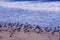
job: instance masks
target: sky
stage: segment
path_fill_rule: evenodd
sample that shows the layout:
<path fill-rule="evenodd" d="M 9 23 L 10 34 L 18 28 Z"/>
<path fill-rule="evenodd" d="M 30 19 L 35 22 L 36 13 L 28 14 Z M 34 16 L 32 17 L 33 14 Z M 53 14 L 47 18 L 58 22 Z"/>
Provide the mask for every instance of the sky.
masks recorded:
<path fill-rule="evenodd" d="M 47 2 L 56 1 L 60 1 L 60 0 L 0 0 L 1 1 L 6 1 L 11 2 L 22 1 L 36 1 Z"/>

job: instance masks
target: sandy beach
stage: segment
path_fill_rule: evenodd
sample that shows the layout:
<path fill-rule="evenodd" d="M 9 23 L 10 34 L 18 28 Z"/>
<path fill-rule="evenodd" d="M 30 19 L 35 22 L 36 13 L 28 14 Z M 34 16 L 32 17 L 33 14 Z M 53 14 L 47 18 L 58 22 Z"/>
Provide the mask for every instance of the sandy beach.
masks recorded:
<path fill-rule="evenodd" d="M 22 28 L 20 32 L 16 32 L 11 36 L 9 35 L 11 35 L 10 31 L 13 32 L 10 30 L 8 30 L 13 28 L 7 28 L 3 27 L 2 29 L 1 27 L 0 36 L 0 40 L 59 40 L 59 35 L 60 34 L 56 33 L 53 35 L 49 33 L 45 32 L 39 33 L 38 35 L 37 31 L 30 30 L 30 32 L 25 33 Z M 7 30 L 9 31 L 6 31 Z"/>

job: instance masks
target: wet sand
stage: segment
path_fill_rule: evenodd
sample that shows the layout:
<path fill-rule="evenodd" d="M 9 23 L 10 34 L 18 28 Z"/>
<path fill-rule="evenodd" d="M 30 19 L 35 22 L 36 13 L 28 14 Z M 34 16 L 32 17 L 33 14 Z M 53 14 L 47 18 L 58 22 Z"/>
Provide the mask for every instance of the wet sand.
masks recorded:
<path fill-rule="evenodd" d="M 59 33 L 55 33 L 54 35 L 51 34 L 46 32 L 42 32 L 38 34 L 37 31 L 30 30 L 30 32 L 25 33 L 22 28 L 20 32 L 15 32 L 13 35 L 11 34 L 12 30 L 11 29 L 13 28 L 8 28 L 2 27 L 4 28 L 0 28 L 1 32 L 0 30 L 0 40 L 59 40 Z M 6 32 L 6 30 L 7 30 L 7 31 Z M 10 37 L 10 35 L 11 35 L 11 36 Z"/>

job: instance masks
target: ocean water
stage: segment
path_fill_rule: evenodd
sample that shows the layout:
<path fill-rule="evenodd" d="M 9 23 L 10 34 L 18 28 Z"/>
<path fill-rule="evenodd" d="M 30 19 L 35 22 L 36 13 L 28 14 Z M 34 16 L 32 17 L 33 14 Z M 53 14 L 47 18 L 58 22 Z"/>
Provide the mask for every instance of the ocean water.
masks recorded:
<path fill-rule="evenodd" d="M 36 24 L 34 25 L 46 26 L 51 27 L 49 26 L 53 27 L 60 26 L 60 10 L 59 12 L 60 8 L 59 6 L 60 6 L 59 2 L 47 2 L 43 3 L 42 1 L 42 3 L 38 2 L 37 3 L 31 2 L 0 2 L 0 22 L 11 22 L 16 23 L 14 22 L 24 23 L 28 23 L 33 25 Z"/>

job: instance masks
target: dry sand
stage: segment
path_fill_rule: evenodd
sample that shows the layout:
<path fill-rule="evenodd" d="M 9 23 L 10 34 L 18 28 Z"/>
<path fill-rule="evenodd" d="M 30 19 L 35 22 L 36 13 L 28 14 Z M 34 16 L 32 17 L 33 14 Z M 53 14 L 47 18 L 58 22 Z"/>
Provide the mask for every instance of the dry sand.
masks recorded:
<path fill-rule="evenodd" d="M 13 37 L 10 37 L 11 33 L 7 31 L 6 31 L 3 30 L 6 30 L 6 29 L 6 28 L 0 28 L 2 30 L 4 31 L 1 31 L 0 34 L 0 40 L 59 40 L 59 35 L 60 34 L 56 33 L 53 35 L 49 33 L 45 32 L 39 34 L 35 31 L 30 30 L 30 32 L 26 33 L 24 33 L 23 29 L 22 31 L 22 28 L 20 32 L 16 32 L 11 36 Z M 7 27 L 7 29 L 8 30 L 12 31 L 10 30 L 11 28 L 8 29 Z"/>

